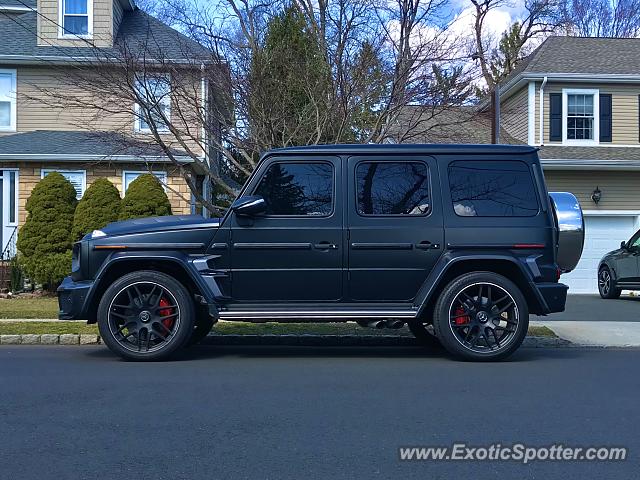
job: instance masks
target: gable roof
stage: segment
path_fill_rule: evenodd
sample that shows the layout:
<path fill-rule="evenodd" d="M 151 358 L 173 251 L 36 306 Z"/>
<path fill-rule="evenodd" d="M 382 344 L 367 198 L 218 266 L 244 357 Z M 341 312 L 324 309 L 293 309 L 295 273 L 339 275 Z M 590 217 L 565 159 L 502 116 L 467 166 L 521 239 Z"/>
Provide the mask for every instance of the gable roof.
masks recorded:
<path fill-rule="evenodd" d="M 474 144 L 491 144 L 492 123 L 490 116 L 477 110 L 476 106 L 461 106 L 433 108 L 422 106 L 405 106 L 398 117 L 396 127 L 389 130 L 395 140 L 404 143 Z M 518 140 L 507 133 L 505 129 L 501 128 L 499 141 L 503 144 L 522 144 Z M 410 131 L 403 134 L 406 130 Z"/>
<path fill-rule="evenodd" d="M 138 8 L 125 12 L 112 48 L 100 48 L 88 46 L 78 47 L 37 46 L 37 12 L 33 11 L 17 15 L 0 12 L 0 63 L 18 63 L 50 61 L 88 61 L 102 59 L 117 59 L 122 57 L 122 52 L 126 51 L 128 55 L 143 57 L 149 61 L 157 60 L 189 63 L 196 62 L 212 63 L 216 59 L 211 51 Z M 0 0 L 1 3 L 10 0 Z"/>
<path fill-rule="evenodd" d="M 532 80 L 542 80 L 545 76 L 550 80 L 589 82 L 637 82 L 640 74 L 640 38 L 606 38 L 562 36 L 550 36 L 530 54 L 519 61 L 516 67 L 500 84 L 500 92 L 506 100 L 511 90 L 515 91 L 525 82 Z M 480 103 L 480 110 L 488 108 L 488 100 Z"/>
<path fill-rule="evenodd" d="M 540 46 L 519 62 L 518 67 L 502 83 L 507 83 L 511 77 L 520 73 L 559 74 L 628 75 L 640 75 L 640 38 L 605 38 L 583 37 L 548 37 Z"/>
<path fill-rule="evenodd" d="M 640 74 L 640 38 L 603 38 L 560 36 L 553 36 L 548 38 L 533 52 L 523 62 L 522 72 L 529 72 L 553 74 L 599 74 L 636 75 Z"/>

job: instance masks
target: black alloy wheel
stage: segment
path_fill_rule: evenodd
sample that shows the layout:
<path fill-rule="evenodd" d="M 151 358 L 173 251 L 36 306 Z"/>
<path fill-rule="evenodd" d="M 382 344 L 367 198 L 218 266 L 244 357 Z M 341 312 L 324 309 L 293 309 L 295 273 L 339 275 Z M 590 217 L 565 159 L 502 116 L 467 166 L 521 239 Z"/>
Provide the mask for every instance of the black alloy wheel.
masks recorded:
<path fill-rule="evenodd" d="M 495 360 L 505 358 L 518 348 L 524 339 L 528 326 L 528 310 L 526 302 L 522 294 L 515 284 L 500 275 L 490 272 L 478 272 L 464 275 L 453 281 L 445 288 L 436 306 L 434 324 L 436 334 L 445 348 L 454 354 L 470 360 Z"/>
<path fill-rule="evenodd" d="M 193 304 L 186 289 L 172 278 L 159 272 L 143 271 L 126 275 L 115 282 L 107 290 L 101 301 L 98 312 L 98 322 L 101 336 L 110 349 L 127 359 L 140 360 L 157 360 L 169 356 L 188 341 L 194 329 L 194 317 Z"/>
<path fill-rule="evenodd" d="M 600 270 L 598 274 L 598 287 L 601 298 L 606 299 L 614 299 L 619 298 L 621 293 L 621 289 L 617 288 L 614 281 L 610 270 L 607 266 L 603 266 Z"/>

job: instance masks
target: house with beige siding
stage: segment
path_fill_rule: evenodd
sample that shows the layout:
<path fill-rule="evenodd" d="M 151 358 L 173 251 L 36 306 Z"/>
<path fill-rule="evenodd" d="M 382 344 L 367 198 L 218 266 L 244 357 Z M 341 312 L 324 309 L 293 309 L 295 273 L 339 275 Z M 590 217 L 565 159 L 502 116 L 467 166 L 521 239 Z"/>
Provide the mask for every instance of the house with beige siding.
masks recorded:
<path fill-rule="evenodd" d="M 185 180 L 185 170 L 197 180 L 204 191 L 203 175 L 193 157 L 209 161 L 203 138 L 205 132 L 198 123 L 198 116 L 189 117 L 190 107 L 179 108 L 172 91 L 178 70 L 173 65 L 184 65 L 179 74 L 193 83 L 194 103 L 205 109 L 209 88 L 199 74 L 201 63 L 189 71 L 190 52 L 198 52 L 203 58 L 210 53 L 168 26 L 138 9 L 133 0 L 0 0 L 0 252 L 7 252 L 26 216 L 25 204 L 35 184 L 49 172 L 58 171 L 72 182 L 79 198 L 94 180 L 101 177 L 108 178 L 124 194 L 130 182 L 142 173 L 153 173 L 161 180 L 169 197 L 174 214 L 196 213 L 196 205 Z M 154 88 L 167 89 L 159 107 L 171 118 L 179 113 L 190 131 L 198 132 L 190 143 L 177 143 L 170 150 L 172 158 L 155 142 L 144 116 L 126 112 L 137 112 L 133 100 L 120 100 L 131 105 L 118 111 L 101 106 L 106 103 L 116 104 L 120 101 L 109 96 L 96 95 L 95 90 L 85 89 L 75 74 L 97 68 L 96 58 L 114 61 L 122 50 L 142 56 L 147 63 L 153 60 L 153 53 L 145 49 L 150 45 L 161 46 L 163 57 L 155 77 L 143 81 L 156 81 Z M 57 92 L 64 92 L 69 102 L 53 101 Z M 172 74 L 167 74 L 161 69 L 168 65 L 171 60 Z M 162 78 L 162 86 L 158 87 L 157 78 Z M 83 101 L 72 102 L 73 96 Z"/>
<path fill-rule="evenodd" d="M 569 285 L 572 293 L 597 293 L 597 264 L 604 254 L 619 247 L 621 241 L 630 239 L 633 233 L 640 229 L 640 39 L 550 37 L 527 57 L 521 60 L 516 69 L 500 85 L 500 143 L 527 144 L 538 147 L 549 191 L 567 191 L 576 195 L 585 214 L 586 234 L 584 250 L 581 261 L 575 270 L 562 276 L 562 281 Z M 485 101 L 476 106 L 466 106 L 444 109 L 435 116 L 431 106 L 408 106 L 398 120 L 399 132 L 404 131 L 409 123 L 417 129 L 408 141 L 399 136 L 391 141 L 419 143 L 491 143 L 491 102 Z M 640 275 L 640 256 L 636 267 Z"/>
<path fill-rule="evenodd" d="M 586 242 L 581 262 L 574 271 L 563 276 L 563 281 L 570 285 L 572 292 L 597 293 L 597 264 L 604 253 L 619 247 L 621 241 L 628 240 L 640 226 L 640 39 L 583 38 L 575 37 L 550 37 L 518 65 L 517 69 L 500 85 L 501 104 L 500 120 L 502 129 L 508 133 L 507 142 L 527 143 L 538 147 L 548 186 L 551 191 L 568 191 L 576 195 L 586 216 Z M 485 113 L 489 110 L 489 104 L 480 106 Z"/>

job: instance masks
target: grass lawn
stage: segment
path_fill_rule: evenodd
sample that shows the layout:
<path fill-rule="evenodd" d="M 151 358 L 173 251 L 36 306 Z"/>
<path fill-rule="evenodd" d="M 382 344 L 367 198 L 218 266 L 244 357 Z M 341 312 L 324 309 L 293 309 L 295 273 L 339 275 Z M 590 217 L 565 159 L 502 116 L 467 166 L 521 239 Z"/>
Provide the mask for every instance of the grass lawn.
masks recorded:
<path fill-rule="evenodd" d="M 323 323 L 315 324 L 293 323 L 286 324 L 282 323 L 270 323 L 256 324 L 244 322 L 220 322 L 214 326 L 213 332 L 222 335 L 263 335 L 267 334 L 278 335 L 393 335 L 408 336 L 412 335 L 406 327 L 397 330 L 383 329 L 364 329 L 353 323 Z M 0 334 L 98 334 L 97 325 L 88 325 L 84 322 L 57 321 L 53 322 L 35 322 L 3 321 L 0 325 Z M 556 337 L 554 333 L 546 327 L 530 327 L 528 335 Z"/>
<path fill-rule="evenodd" d="M 34 334 L 38 335 L 45 334 L 98 334 L 98 330 L 96 325 L 88 325 L 84 322 L 58 321 L 60 322 L 34 322 L 4 321 L 0 323 L 0 334 Z"/>
<path fill-rule="evenodd" d="M 58 315 L 58 301 L 56 296 L 47 296 L 45 297 L 20 297 L 9 299 L 0 299 L 0 319 L 55 319 Z"/>

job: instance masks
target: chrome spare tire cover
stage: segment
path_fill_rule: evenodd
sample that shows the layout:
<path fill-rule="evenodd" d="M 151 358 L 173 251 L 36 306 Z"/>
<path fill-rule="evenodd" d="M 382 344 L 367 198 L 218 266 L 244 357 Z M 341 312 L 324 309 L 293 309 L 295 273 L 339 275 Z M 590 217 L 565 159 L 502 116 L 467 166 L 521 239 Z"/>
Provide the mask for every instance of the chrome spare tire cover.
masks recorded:
<path fill-rule="evenodd" d="M 580 260 L 584 244 L 585 229 L 583 213 L 578 200 L 573 194 L 566 192 L 549 192 L 554 210 L 556 225 L 558 231 L 557 260 L 559 266 L 563 272 L 569 272 L 573 270 Z"/>

